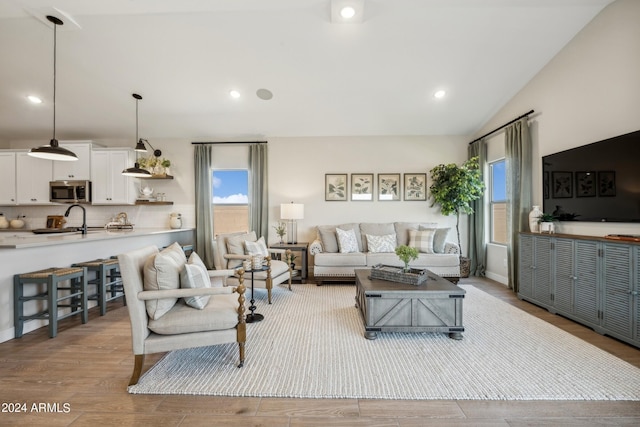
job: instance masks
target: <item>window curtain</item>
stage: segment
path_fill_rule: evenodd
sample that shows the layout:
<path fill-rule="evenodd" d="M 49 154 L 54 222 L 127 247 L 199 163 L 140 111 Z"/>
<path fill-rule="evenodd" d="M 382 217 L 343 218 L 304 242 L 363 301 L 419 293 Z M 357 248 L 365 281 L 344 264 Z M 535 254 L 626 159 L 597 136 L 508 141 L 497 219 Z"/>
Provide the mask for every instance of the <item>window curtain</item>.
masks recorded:
<path fill-rule="evenodd" d="M 532 193 L 532 151 L 529 125 L 526 117 L 507 127 L 505 133 L 505 148 L 507 183 L 507 247 L 509 288 L 518 291 L 519 232 L 528 230 L 528 214 L 531 209 Z"/>
<path fill-rule="evenodd" d="M 470 275 L 484 277 L 486 270 L 486 254 L 485 231 L 485 196 L 484 196 L 472 202 L 473 214 L 469 215 L 469 245 Z M 478 161 L 482 179 L 484 180 L 486 169 L 486 144 L 484 140 L 480 140 L 475 142 L 468 147 L 469 158 L 478 157 Z"/>
<path fill-rule="evenodd" d="M 196 225 L 195 250 L 204 262 L 208 269 L 213 269 L 214 264 L 213 221 L 212 198 L 212 149 L 211 145 L 205 144 L 195 144 L 194 149 L 195 191 L 196 213 L 195 211 Z"/>
<path fill-rule="evenodd" d="M 268 166 L 267 144 L 262 143 L 250 144 L 249 151 L 249 219 L 250 229 L 255 231 L 257 236 L 264 236 L 267 240 L 268 226 Z"/>

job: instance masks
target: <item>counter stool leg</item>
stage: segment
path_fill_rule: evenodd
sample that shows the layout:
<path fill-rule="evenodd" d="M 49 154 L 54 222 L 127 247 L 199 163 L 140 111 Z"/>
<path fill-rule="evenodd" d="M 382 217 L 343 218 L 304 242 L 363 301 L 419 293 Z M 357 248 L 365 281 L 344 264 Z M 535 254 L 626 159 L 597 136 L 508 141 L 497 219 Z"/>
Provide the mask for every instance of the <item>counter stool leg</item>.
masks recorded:
<path fill-rule="evenodd" d="M 103 316 L 106 314 L 107 298 L 107 282 L 108 284 L 107 270 L 105 266 L 101 265 L 98 270 L 97 274 L 100 278 L 98 293 L 99 294 L 98 298 L 98 302 L 100 309 L 100 315 Z"/>
<path fill-rule="evenodd" d="M 23 295 L 23 289 L 19 275 L 14 275 L 14 328 L 15 338 L 21 338 L 23 334 L 23 327 L 24 323 L 23 316 L 23 309 L 24 303 L 22 299 Z"/>
<path fill-rule="evenodd" d="M 58 299 L 57 278 L 54 274 L 50 274 L 47 279 L 47 291 L 48 317 L 49 323 L 48 325 L 49 337 L 54 339 L 57 335 L 58 315 L 58 310 L 57 301 Z"/>
<path fill-rule="evenodd" d="M 83 273 L 81 277 L 77 279 L 81 287 L 82 293 L 82 297 L 81 295 L 82 301 L 82 323 L 85 324 L 88 322 L 88 271 L 87 267 L 83 267 Z"/>

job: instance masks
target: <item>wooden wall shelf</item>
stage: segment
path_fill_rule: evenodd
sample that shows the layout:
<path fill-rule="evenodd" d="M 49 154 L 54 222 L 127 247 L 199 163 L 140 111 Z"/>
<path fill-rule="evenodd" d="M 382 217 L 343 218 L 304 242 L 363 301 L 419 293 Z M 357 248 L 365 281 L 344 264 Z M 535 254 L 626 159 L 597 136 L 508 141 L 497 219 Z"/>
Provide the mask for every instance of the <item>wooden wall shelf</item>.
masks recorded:
<path fill-rule="evenodd" d="M 152 201 L 140 200 L 136 200 L 135 204 L 138 205 L 173 205 L 173 202 L 171 201 Z"/>
<path fill-rule="evenodd" d="M 167 180 L 172 180 L 175 178 L 171 175 L 152 175 L 152 176 L 141 178 L 142 179 Z"/>

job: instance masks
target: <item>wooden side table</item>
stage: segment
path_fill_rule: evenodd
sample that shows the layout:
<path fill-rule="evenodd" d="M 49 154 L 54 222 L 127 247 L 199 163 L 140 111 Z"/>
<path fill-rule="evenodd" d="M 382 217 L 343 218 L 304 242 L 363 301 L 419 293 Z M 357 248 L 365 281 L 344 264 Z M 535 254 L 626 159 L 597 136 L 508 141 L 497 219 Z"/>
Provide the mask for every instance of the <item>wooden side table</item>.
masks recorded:
<path fill-rule="evenodd" d="M 302 283 L 306 283 L 308 267 L 308 250 L 309 242 L 298 242 L 296 243 L 279 243 L 271 244 L 270 247 L 276 249 L 288 249 L 295 253 L 299 251 L 301 261 L 299 267 L 296 263 L 295 271 L 296 269 L 300 274 L 293 276 L 292 280 L 296 281 L 300 281 Z"/>

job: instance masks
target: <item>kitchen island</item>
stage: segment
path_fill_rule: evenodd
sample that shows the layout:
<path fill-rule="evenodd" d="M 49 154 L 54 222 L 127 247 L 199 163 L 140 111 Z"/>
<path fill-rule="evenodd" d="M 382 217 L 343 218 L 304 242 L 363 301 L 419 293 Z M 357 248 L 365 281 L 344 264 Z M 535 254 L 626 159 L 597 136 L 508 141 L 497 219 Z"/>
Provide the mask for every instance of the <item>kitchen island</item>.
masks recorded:
<path fill-rule="evenodd" d="M 13 309 L 13 275 L 53 267 L 67 267 L 74 263 L 115 256 L 121 253 L 149 245 L 163 247 L 175 242 L 185 245 L 194 243 L 194 229 L 137 228 L 129 230 L 91 230 L 85 235 L 79 233 L 39 234 L 18 230 L 11 232 L 7 231 L 0 233 L 0 303 L 3 308 L 0 312 L 0 343 L 14 338 Z M 25 323 L 24 334 L 48 324 L 43 320 L 34 320 Z M 36 311 L 37 306 L 29 307 L 25 306 L 25 312 Z"/>

